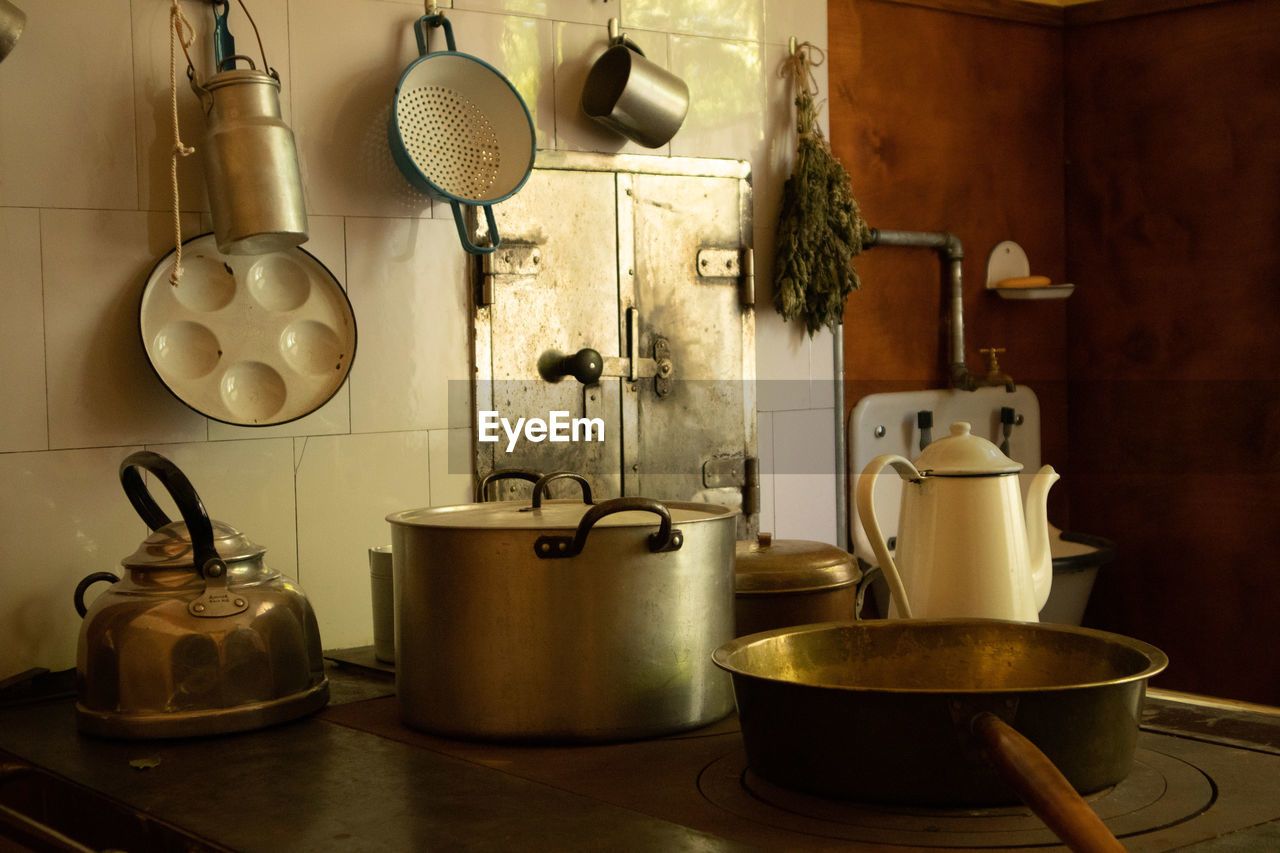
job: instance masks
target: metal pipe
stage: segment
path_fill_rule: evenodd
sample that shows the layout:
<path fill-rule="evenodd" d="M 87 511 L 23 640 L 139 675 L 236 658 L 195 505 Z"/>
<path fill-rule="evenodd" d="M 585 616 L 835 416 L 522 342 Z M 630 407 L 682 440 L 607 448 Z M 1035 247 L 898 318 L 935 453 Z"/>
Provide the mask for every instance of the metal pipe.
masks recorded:
<path fill-rule="evenodd" d="M 835 448 L 836 504 L 837 545 L 852 553 L 852 542 L 849 536 L 849 523 L 847 504 L 847 481 L 844 412 L 844 361 L 843 326 L 841 322 L 833 328 L 833 361 Z"/>
<path fill-rule="evenodd" d="M 869 240 L 864 243 L 865 248 L 877 246 L 892 246 L 934 249 L 948 265 L 949 295 L 949 312 L 948 333 L 950 362 L 949 367 L 951 385 L 962 390 L 974 390 L 976 384 L 966 365 L 964 341 L 962 264 L 963 250 L 960 240 L 953 234 L 946 232 L 924 232 L 873 229 Z"/>

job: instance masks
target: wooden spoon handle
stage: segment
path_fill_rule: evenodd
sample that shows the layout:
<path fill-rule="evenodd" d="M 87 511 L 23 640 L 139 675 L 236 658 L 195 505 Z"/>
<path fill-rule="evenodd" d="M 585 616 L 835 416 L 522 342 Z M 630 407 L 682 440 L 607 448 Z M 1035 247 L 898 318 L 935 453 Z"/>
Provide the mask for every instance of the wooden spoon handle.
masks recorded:
<path fill-rule="evenodd" d="M 1125 849 L 1097 815 L 1051 761 L 1030 741 L 994 714 L 984 711 L 973 718 L 971 728 L 983 744 L 989 759 L 1004 779 L 1033 811 L 1071 850 L 1089 853 L 1122 853 Z"/>

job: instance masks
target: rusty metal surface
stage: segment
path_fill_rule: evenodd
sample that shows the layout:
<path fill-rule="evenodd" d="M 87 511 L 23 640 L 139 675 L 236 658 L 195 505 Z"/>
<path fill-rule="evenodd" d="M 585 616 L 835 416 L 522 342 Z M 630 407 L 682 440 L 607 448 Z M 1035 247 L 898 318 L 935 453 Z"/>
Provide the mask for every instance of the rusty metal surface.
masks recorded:
<path fill-rule="evenodd" d="M 282 850 L 440 850 L 507 851 L 512 849 L 654 851 L 735 851 L 755 848 L 598 800 L 314 717 L 260 731 L 218 738 L 135 743 L 78 736 L 69 699 L 0 710 L 0 762 L 16 761 L 39 768 L 73 808 L 71 826 L 60 829 L 75 837 L 75 816 L 102 815 L 102 819 L 137 825 L 140 816 L 173 829 L 153 845 L 139 845 L 134 837 L 94 835 L 94 849 L 128 849 L 136 853 L 180 849 L 277 853 Z M 176 836 L 185 846 L 161 845 Z"/>
<path fill-rule="evenodd" d="M 578 471 L 586 476 L 598 496 L 641 495 L 666 500 L 702 500 L 745 509 L 738 538 L 753 534 L 758 524 L 748 481 L 707 488 L 701 480 L 707 460 L 730 458 L 745 462 L 757 455 L 750 174 L 746 163 L 735 161 L 543 152 L 528 185 L 498 210 L 499 226 L 512 255 L 483 262 L 475 307 L 475 422 L 483 411 L 496 411 L 513 423 L 518 417 L 547 418 L 550 411 L 566 411 L 571 418 L 603 419 L 604 442 L 518 442 L 508 453 L 508 442 L 475 442 L 476 475 L 508 467 Z M 588 348 L 598 351 L 605 366 L 599 380 L 587 386 L 569 376 L 550 382 L 539 375 L 538 364 Z"/>
<path fill-rule="evenodd" d="M 448 740 L 409 730 L 400 723 L 388 675 L 331 668 L 336 702 L 318 716 L 264 731 L 184 743 L 131 744 L 76 736 L 71 702 L 65 697 L 0 710 L 0 750 L 87 791 L 79 805 L 136 820 L 141 816 L 201 842 L 190 849 L 282 850 L 431 849 L 508 850 L 512 848 L 675 851 L 766 850 L 828 851 L 885 850 L 884 843 L 945 849 L 1057 849 L 1020 806 L 981 811 L 880 809 L 780 793 L 744 776 L 745 760 L 734 718 L 687 735 L 606 746 L 535 748 Z M 1280 784 L 1280 756 L 1205 742 L 1219 726 L 1219 711 L 1160 696 L 1155 704 L 1178 711 L 1178 735 L 1142 731 L 1132 791 L 1128 780 L 1094 800 L 1132 853 L 1272 849 L 1280 833 L 1280 805 L 1272 795 Z M 1144 806 L 1153 785 L 1166 788 L 1160 800 Z M 1202 785 L 1212 783 L 1216 797 L 1205 805 Z M 154 760 L 145 772 L 129 764 L 141 757 Z M 127 844 L 122 850 L 164 849 Z M 1187 772 L 1202 781 L 1185 786 Z"/>

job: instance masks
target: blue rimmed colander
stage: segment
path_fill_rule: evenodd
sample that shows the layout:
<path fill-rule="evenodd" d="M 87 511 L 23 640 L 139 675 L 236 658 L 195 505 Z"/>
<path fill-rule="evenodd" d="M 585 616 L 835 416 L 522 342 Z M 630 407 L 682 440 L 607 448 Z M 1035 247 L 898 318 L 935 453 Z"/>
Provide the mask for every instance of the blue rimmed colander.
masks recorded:
<path fill-rule="evenodd" d="M 526 181 L 532 168 L 536 149 L 532 120 L 523 99 L 509 81 L 491 65 L 471 55 L 457 52 L 451 25 L 440 13 L 421 17 L 414 26 L 420 57 L 405 70 L 397 86 L 394 108 L 387 127 L 391 153 L 400 170 L 413 186 L 433 199 L 450 203 L 463 248 L 474 254 L 491 253 L 500 243 L 491 205 L 512 196 Z M 488 225 L 491 245 L 477 246 L 468 235 L 462 213 L 463 204 L 482 208 Z M 443 26 L 448 50 L 431 52 L 427 48 L 427 27 Z"/>

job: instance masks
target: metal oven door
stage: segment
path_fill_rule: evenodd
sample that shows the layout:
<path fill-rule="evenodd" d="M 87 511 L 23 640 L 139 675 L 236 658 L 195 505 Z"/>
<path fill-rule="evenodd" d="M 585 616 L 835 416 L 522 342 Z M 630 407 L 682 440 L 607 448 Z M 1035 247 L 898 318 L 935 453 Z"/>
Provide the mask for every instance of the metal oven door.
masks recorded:
<path fill-rule="evenodd" d="M 474 453 L 479 478 L 496 469 L 571 470 L 584 474 L 599 497 L 642 494 L 662 499 L 708 501 L 743 508 L 742 536 L 753 534 L 758 524 L 758 482 L 754 376 L 755 362 L 749 166 L 741 161 L 542 152 L 526 187 L 497 211 L 502 248 L 479 262 L 475 312 Z M 489 497 L 509 497 L 529 488 L 523 482 L 501 481 Z M 521 418 L 546 422 L 547 429 L 518 429 Z"/>

